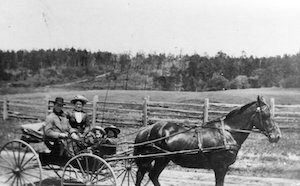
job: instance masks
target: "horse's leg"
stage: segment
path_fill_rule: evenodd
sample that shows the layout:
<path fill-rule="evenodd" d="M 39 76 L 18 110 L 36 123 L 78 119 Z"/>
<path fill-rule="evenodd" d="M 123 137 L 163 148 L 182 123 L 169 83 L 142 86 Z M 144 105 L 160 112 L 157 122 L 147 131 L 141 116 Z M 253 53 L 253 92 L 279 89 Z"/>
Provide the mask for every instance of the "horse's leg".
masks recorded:
<path fill-rule="evenodd" d="M 219 186 L 223 186 L 224 184 L 225 176 L 227 172 L 228 168 L 229 167 L 223 166 L 219 166 L 221 167 L 214 168 L 215 178 L 215 182 L 216 184 L 214 185 Z"/>
<path fill-rule="evenodd" d="M 138 170 L 136 174 L 136 181 L 135 185 L 138 186 L 140 186 L 145 174 L 147 171 L 146 169 L 142 168 L 138 168 Z"/>
<path fill-rule="evenodd" d="M 155 163 L 153 167 L 150 171 L 149 173 L 149 177 L 152 182 L 155 186 L 160 186 L 160 184 L 158 180 L 158 178 L 161 173 L 168 164 L 170 160 L 167 158 L 159 158 L 161 159 L 157 159 L 156 158 Z"/>
<path fill-rule="evenodd" d="M 152 167 L 151 162 L 154 160 L 145 159 L 143 160 L 136 160 L 136 164 L 138 168 L 136 175 L 136 181 L 135 185 L 138 186 L 140 186 L 145 174 L 145 173 L 150 171 Z"/>

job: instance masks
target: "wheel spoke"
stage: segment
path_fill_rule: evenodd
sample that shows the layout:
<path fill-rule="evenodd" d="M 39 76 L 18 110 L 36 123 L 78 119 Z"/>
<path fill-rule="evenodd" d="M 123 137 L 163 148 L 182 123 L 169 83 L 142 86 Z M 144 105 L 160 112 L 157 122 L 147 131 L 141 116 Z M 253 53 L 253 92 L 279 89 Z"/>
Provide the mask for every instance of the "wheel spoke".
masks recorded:
<path fill-rule="evenodd" d="M 16 163 L 16 165 L 19 165 L 19 161 L 18 163 L 17 158 L 15 152 L 15 150 L 16 149 L 12 148 L 12 152 L 13 154 L 14 160 Z"/>
<path fill-rule="evenodd" d="M 110 179 L 112 183 L 114 183 L 113 179 L 111 177 L 105 176 L 107 177 L 103 177 L 103 178 L 98 180 L 95 182 L 92 183 L 96 183 L 104 181 Z"/>
<path fill-rule="evenodd" d="M 32 160 L 33 160 L 34 157 L 35 159 L 35 155 L 34 155 L 30 158 L 23 164 L 20 166 L 24 167 Z"/>
<path fill-rule="evenodd" d="M 40 177 L 32 174 L 31 173 L 23 172 L 25 174 L 32 177 L 40 179 Z"/>
<path fill-rule="evenodd" d="M 14 173 L 11 171 L 5 172 L 7 171 L 2 171 L 2 173 L 0 175 L 1 176 L 12 174 Z"/>
<path fill-rule="evenodd" d="M 15 176 L 14 173 L 10 172 L 13 174 L 4 182 L 6 183 L 10 181 L 8 180 L 10 180 Z"/>
<path fill-rule="evenodd" d="M 123 169 L 122 172 L 116 177 L 118 178 L 127 171 L 125 170 L 127 169 Z"/>
<path fill-rule="evenodd" d="M 29 149 L 27 145 L 26 148 L 25 153 L 24 153 L 22 158 L 20 162 L 21 166 L 22 165 L 27 153 L 28 153 L 28 149 Z"/>
<path fill-rule="evenodd" d="M 37 164 L 33 164 L 35 165 L 31 165 L 29 166 L 23 167 L 23 170 L 28 170 L 38 168 L 40 166 Z"/>
<path fill-rule="evenodd" d="M 95 171 L 96 165 L 95 159 L 93 159 L 93 165 L 92 172 L 94 173 L 96 170 Z"/>
<path fill-rule="evenodd" d="M 127 173 L 128 171 L 127 176 L 127 180 L 128 186 L 130 185 L 130 172 L 128 170 Z"/>
<path fill-rule="evenodd" d="M 17 160 L 18 158 L 18 163 L 20 166 L 20 155 L 21 147 L 20 149 L 21 145 L 20 144 L 22 143 L 18 143 L 18 155 Z"/>
<path fill-rule="evenodd" d="M 4 155 L 4 154 L 1 156 L 0 157 L 4 160 L 9 164 L 12 166 L 14 166 L 16 165 L 12 162 L 3 157 Z M 11 157 L 11 156 L 8 150 L 6 148 L 2 150 L 5 151 L 8 156 Z M 8 158 L 11 159 L 13 158 Z"/>
<path fill-rule="evenodd" d="M 15 170 L 13 168 L 3 165 L 0 164 L 0 167 L 7 168 L 5 169 Z"/>
<path fill-rule="evenodd" d="M 86 169 L 86 175 L 88 180 L 92 179 L 91 178 L 91 176 L 89 176 L 89 168 L 88 161 L 88 157 L 85 157 Z"/>
<path fill-rule="evenodd" d="M 121 183 L 122 186 L 123 184 L 123 183 L 127 175 L 127 171 L 126 171 Z"/>
<path fill-rule="evenodd" d="M 76 159 L 78 166 L 79 164 L 80 170 L 82 172 L 82 176 L 83 174 L 85 178 L 85 174 L 81 164 L 79 160 L 77 159 Z"/>
<path fill-rule="evenodd" d="M 24 177 L 25 182 L 29 182 L 32 186 L 36 186 L 35 185 L 32 181 L 27 179 L 27 178 Z"/>
<path fill-rule="evenodd" d="M 83 179 L 83 177 L 81 176 L 80 177 L 78 172 L 76 169 L 77 168 L 75 168 L 70 164 L 69 165 L 70 167 L 74 172 L 77 180 L 79 176 L 80 178 L 81 179 Z"/>
<path fill-rule="evenodd" d="M 24 185 L 23 182 L 22 176 L 19 177 L 20 185 L 23 186 Z M 24 183 L 25 183 L 25 182 L 24 181 Z"/>
<path fill-rule="evenodd" d="M 93 174 L 97 176 L 93 177 L 92 178 L 91 180 L 93 181 L 98 175 L 98 173 L 102 171 L 105 166 L 103 163 L 102 167 L 97 170 L 97 171 Z M 98 169 L 99 165 L 101 166 L 102 161 L 100 164 L 99 161 L 97 167 Z"/>
<path fill-rule="evenodd" d="M 134 185 L 135 183 L 135 179 L 131 170 L 130 173 L 129 173 L 133 182 Z"/>
<path fill-rule="evenodd" d="M 17 178 L 17 186 L 19 186 L 19 182 L 20 180 L 19 176 L 15 178 Z M 21 182 L 20 185 L 21 186 Z"/>
<path fill-rule="evenodd" d="M 72 180 L 78 180 L 78 177 L 74 178 L 76 177 L 73 177 L 70 173 L 68 176 L 68 180 L 72 181 L 70 180 L 74 179 Z M 66 179 L 65 178 L 65 180 L 66 180 Z"/>
<path fill-rule="evenodd" d="M 11 184 L 12 185 L 14 185 L 16 178 L 16 177 L 15 175 Z"/>

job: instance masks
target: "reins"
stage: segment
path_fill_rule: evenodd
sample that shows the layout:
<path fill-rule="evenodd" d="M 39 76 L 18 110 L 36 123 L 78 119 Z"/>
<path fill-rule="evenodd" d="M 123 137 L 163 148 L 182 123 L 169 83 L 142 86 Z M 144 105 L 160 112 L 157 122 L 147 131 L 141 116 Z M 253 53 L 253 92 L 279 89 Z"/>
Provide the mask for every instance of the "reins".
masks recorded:
<path fill-rule="evenodd" d="M 152 144 L 156 142 L 161 141 L 168 138 L 175 136 L 179 134 L 184 133 L 193 129 L 204 128 L 208 128 L 220 130 L 223 130 L 231 132 L 246 133 L 250 134 L 251 133 L 264 133 L 256 129 L 248 130 L 242 129 L 238 129 L 226 128 L 222 127 L 222 128 L 210 126 L 204 125 L 193 125 L 195 126 L 188 125 L 189 128 L 183 131 L 177 132 L 172 134 L 168 136 L 160 137 L 162 138 L 157 138 L 152 140 L 139 143 L 133 144 L 132 143 L 132 147 L 136 147 L 145 145 Z M 220 121 L 225 118 L 223 117 L 218 119 L 220 120 Z M 256 115 L 254 114 L 253 114 L 252 118 Z M 249 122 L 253 120 L 251 118 L 251 120 Z M 217 122 L 217 121 L 218 120 L 214 121 Z"/>

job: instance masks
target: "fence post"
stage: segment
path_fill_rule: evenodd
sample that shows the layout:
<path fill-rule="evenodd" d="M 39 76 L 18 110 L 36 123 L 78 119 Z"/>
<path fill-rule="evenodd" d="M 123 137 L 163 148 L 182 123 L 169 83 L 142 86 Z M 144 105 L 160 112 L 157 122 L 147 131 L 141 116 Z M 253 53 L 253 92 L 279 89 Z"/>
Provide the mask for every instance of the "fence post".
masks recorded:
<path fill-rule="evenodd" d="M 9 119 L 8 118 L 8 99 L 6 96 L 3 101 L 3 120 Z"/>
<path fill-rule="evenodd" d="M 147 107 L 149 100 L 149 96 L 144 98 L 143 109 L 143 126 L 147 126 L 148 122 L 148 118 L 147 114 L 148 110 Z"/>
<path fill-rule="evenodd" d="M 48 116 L 50 108 L 49 102 L 50 100 L 50 95 L 47 94 L 45 97 L 46 107 L 46 118 Z"/>
<path fill-rule="evenodd" d="M 98 95 L 95 95 L 93 98 L 93 103 L 92 118 L 92 127 L 94 127 L 96 123 L 97 109 Z"/>
<path fill-rule="evenodd" d="M 270 105 L 271 109 L 270 107 L 271 117 L 273 117 L 275 116 L 275 98 L 270 98 Z"/>
<path fill-rule="evenodd" d="M 203 124 L 207 123 L 208 121 L 208 115 L 209 103 L 209 99 L 207 98 L 205 98 L 204 103 L 203 118 Z"/>

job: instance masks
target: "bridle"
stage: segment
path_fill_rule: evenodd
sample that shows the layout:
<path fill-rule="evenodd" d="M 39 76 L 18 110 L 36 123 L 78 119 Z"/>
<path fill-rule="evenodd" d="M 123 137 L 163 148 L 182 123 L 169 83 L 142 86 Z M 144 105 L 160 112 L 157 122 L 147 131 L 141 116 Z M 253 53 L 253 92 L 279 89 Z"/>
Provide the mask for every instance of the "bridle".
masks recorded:
<path fill-rule="evenodd" d="M 261 105 L 260 101 L 258 101 L 258 107 L 256 109 L 255 113 L 253 114 L 255 118 L 256 113 L 257 115 L 258 113 L 259 125 L 262 128 L 258 131 L 263 134 L 267 136 L 270 136 L 270 134 L 273 129 L 273 127 L 269 127 L 264 125 L 263 120 L 262 112 L 266 110 L 267 109 L 269 109 L 269 106 L 265 104 L 266 105 Z M 257 129 L 259 127 L 257 127 L 254 125 Z M 271 117 L 270 119 L 272 119 Z"/>
<path fill-rule="evenodd" d="M 250 118 L 250 120 L 246 123 L 253 126 L 256 127 L 249 130 L 245 129 L 240 129 L 226 128 L 224 129 L 230 132 L 243 133 L 249 133 L 247 134 L 254 133 L 259 133 L 263 134 L 267 136 L 270 136 L 270 132 L 273 130 L 273 126 L 272 128 L 268 128 L 263 125 L 263 121 L 262 112 L 263 111 L 269 108 L 268 105 L 261 105 L 260 101 L 258 101 L 258 105 L 255 112 L 254 112 Z M 258 117 L 259 122 L 259 126 L 262 128 L 257 127 L 253 122 L 255 121 L 253 121 L 255 117 Z M 205 126 L 202 128 L 214 128 L 216 127 Z M 219 119 L 221 120 L 219 121 L 223 122 L 225 118 L 225 117 Z"/>
<path fill-rule="evenodd" d="M 226 129 L 226 130 L 234 132 L 245 133 L 261 133 L 267 136 L 270 136 L 270 132 L 273 130 L 273 126 L 272 128 L 268 128 L 263 125 L 263 121 L 262 112 L 263 111 L 269 108 L 268 105 L 261 105 L 260 101 L 258 101 L 258 105 L 255 112 L 252 115 L 248 123 L 249 124 L 251 123 L 255 128 L 250 129 L 252 130 L 238 129 Z M 257 127 L 253 122 L 254 118 L 257 117 L 258 114 L 259 126 L 262 128 Z"/>

